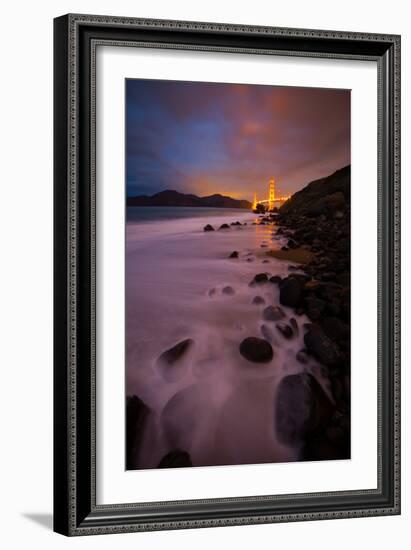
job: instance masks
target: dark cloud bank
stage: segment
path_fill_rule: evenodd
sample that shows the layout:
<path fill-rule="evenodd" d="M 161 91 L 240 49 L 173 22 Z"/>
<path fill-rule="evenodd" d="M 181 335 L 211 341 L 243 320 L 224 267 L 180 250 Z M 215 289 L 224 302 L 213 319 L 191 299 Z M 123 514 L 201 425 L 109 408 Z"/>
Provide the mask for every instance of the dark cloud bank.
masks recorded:
<path fill-rule="evenodd" d="M 173 189 L 186 193 L 194 193 L 201 196 L 218 193 L 251 200 L 255 190 L 260 196 L 266 193 L 269 178 L 275 176 L 280 191 L 288 194 L 295 192 L 311 180 L 325 176 L 350 163 L 350 91 L 328 89 L 145 80 L 126 80 L 126 95 L 127 149 L 126 153 L 127 195 L 152 194 L 165 189 Z"/>

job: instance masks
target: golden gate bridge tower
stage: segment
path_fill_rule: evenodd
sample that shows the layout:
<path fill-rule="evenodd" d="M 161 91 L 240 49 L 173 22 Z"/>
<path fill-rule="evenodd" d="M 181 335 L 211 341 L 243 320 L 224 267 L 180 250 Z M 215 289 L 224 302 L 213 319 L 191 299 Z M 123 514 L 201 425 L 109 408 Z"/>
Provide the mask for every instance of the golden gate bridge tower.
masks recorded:
<path fill-rule="evenodd" d="M 275 204 L 275 179 L 273 178 L 271 178 L 269 182 L 269 192 L 268 205 L 268 209 L 271 210 L 274 208 Z"/>
<path fill-rule="evenodd" d="M 272 210 L 275 207 L 276 203 L 282 203 L 288 200 L 292 195 L 276 195 L 276 182 L 273 176 L 269 181 L 269 190 L 268 199 L 261 200 L 257 200 L 257 195 L 258 194 L 254 193 L 254 199 L 252 209 L 255 210 L 258 204 L 262 204 L 268 208 L 268 210 Z"/>

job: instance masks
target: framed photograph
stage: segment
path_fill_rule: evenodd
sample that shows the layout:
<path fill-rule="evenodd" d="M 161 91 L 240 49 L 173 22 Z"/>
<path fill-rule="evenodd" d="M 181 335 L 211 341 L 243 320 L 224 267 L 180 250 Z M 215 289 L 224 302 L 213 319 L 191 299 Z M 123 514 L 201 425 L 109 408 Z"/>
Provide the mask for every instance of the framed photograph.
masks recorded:
<path fill-rule="evenodd" d="M 400 514 L 400 37 L 390 35 L 248 26 L 69 14 L 54 20 L 55 198 L 54 524 L 54 530 L 68 536 Z"/>

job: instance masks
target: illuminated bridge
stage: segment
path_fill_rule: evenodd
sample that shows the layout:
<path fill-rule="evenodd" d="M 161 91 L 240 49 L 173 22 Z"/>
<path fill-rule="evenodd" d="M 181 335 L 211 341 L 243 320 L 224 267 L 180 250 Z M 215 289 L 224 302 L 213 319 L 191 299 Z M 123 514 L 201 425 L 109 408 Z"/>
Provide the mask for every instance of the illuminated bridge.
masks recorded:
<path fill-rule="evenodd" d="M 269 194 L 268 199 L 258 200 L 256 192 L 254 195 L 254 199 L 252 209 L 255 210 L 258 204 L 262 204 L 268 208 L 268 210 L 272 210 L 275 207 L 276 203 L 283 203 L 289 199 L 292 195 L 276 195 L 276 190 L 275 179 L 271 178 L 269 182 Z"/>

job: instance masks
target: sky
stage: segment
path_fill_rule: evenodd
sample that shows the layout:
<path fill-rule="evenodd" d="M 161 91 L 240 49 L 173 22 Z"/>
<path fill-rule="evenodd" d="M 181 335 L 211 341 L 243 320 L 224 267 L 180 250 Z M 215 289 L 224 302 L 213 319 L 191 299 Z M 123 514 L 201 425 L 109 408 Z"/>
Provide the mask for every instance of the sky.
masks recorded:
<path fill-rule="evenodd" d="M 126 172 L 128 196 L 149 195 L 168 189 L 205 196 L 217 193 L 251 201 L 255 191 L 260 199 L 267 198 L 269 178 L 275 177 L 277 193 L 292 194 L 311 181 L 325 176 L 350 163 L 350 91 L 330 89 L 215 83 L 128 79 L 126 83 Z"/>

